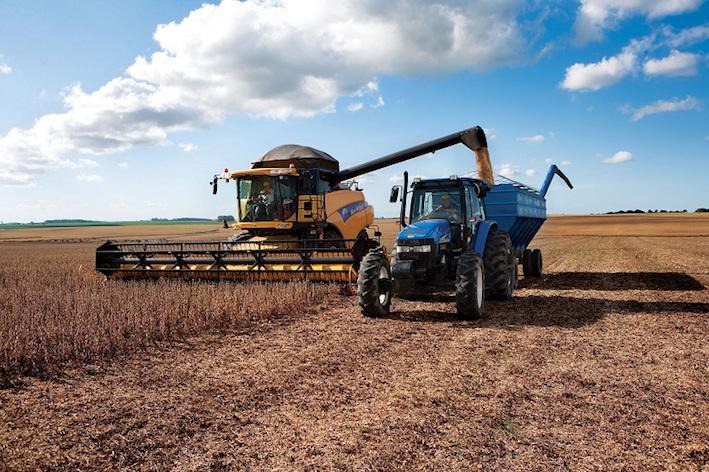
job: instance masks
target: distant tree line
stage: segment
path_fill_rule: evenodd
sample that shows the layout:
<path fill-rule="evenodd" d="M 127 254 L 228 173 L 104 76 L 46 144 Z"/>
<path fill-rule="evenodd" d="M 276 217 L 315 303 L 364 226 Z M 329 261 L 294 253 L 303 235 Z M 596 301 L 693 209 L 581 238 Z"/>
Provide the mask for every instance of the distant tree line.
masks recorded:
<path fill-rule="evenodd" d="M 654 209 L 649 209 L 645 211 L 638 209 L 633 210 L 627 210 L 613 211 L 607 212 L 604 214 L 634 214 L 657 213 L 688 213 L 688 209 L 678 210 L 666 210 L 662 209 L 660 210 Z M 696 213 L 704 213 L 709 212 L 709 208 L 699 208 L 694 211 Z"/>

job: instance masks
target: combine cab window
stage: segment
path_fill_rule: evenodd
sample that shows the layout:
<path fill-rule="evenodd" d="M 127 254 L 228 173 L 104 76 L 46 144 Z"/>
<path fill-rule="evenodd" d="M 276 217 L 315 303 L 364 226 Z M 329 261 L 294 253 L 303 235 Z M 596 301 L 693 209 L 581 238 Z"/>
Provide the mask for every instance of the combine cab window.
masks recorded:
<path fill-rule="evenodd" d="M 288 176 L 250 176 L 237 179 L 239 210 L 239 220 L 244 222 L 263 221 L 283 221 L 288 219 L 294 214 L 296 205 L 296 181 L 294 177 Z"/>
<path fill-rule="evenodd" d="M 411 222 L 428 219 L 446 219 L 452 223 L 460 223 L 461 217 L 460 190 L 456 187 L 452 187 L 447 189 L 425 189 L 415 190 L 413 198 L 413 210 L 411 216 Z"/>

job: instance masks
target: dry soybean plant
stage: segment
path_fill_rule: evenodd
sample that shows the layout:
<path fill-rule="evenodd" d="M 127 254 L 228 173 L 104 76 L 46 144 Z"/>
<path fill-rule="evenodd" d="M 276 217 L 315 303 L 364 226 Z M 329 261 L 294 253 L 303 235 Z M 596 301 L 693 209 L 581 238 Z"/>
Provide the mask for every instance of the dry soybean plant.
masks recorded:
<path fill-rule="evenodd" d="M 80 262 L 89 265 L 86 245 L 81 248 L 44 244 L 27 244 L 0 247 L 0 378 L 18 374 L 40 375 L 56 371 L 69 364 L 75 365 L 108 358 L 133 350 L 142 349 L 157 342 L 176 340 L 195 334 L 230 329 L 257 319 L 315 308 L 338 293 L 334 286 L 302 283 L 234 283 L 186 282 L 174 280 L 124 282 L 78 273 Z"/>

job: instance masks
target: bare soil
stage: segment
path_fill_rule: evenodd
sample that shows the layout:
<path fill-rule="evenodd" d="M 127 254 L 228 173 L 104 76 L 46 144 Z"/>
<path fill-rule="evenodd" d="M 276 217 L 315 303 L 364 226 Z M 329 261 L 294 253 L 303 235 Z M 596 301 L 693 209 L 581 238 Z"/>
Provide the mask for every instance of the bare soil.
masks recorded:
<path fill-rule="evenodd" d="M 644 226 L 640 234 L 630 222 L 625 232 L 644 236 L 614 236 L 601 229 L 595 235 L 571 236 L 573 227 L 556 228 L 558 219 L 552 219 L 532 245 L 544 249 L 546 276 L 540 280 L 522 280 L 511 302 L 488 302 L 486 319 L 473 322 L 457 321 L 449 294 L 442 293 L 424 300 L 395 301 L 387 319 L 367 319 L 358 314 L 353 296 L 334 295 L 329 308 L 320 313 L 286 313 L 245 325 L 221 335 L 202 335 L 101 364 L 88 365 L 49 379 L 23 378 L 21 386 L 0 390 L 0 466 L 12 470 L 42 469 L 215 470 L 231 469 L 502 470 L 708 470 L 709 451 L 709 239 L 694 225 L 685 229 L 691 236 L 668 235 Z M 578 223 L 589 232 L 596 217 Z"/>

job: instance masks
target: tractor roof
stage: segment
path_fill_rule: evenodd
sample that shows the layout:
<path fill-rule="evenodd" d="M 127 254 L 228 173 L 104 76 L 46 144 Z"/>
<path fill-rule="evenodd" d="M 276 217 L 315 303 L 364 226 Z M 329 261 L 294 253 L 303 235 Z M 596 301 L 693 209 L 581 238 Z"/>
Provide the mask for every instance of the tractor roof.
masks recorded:
<path fill-rule="evenodd" d="M 292 144 L 288 144 L 275 147 L 267 152 L 257 161 L 252 164 L 254 169 L 267 167 L 274 168 L 288 167 L 292 164 L 297 168 L 312 168 L 335 172 L 339 172 L 339 162 L 327 153 L 311 147 Z"/>

